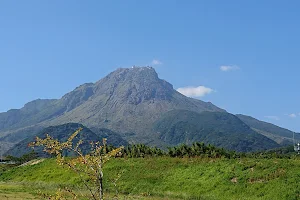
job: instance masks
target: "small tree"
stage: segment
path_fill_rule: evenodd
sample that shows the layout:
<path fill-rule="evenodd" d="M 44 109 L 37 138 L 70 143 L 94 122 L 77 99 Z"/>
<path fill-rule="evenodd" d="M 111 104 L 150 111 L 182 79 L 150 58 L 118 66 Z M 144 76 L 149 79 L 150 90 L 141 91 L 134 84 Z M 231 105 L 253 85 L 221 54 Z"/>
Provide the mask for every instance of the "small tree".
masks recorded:
<path fill-rule="evenodd" d="M 103 139 L 102 144 L 99 142 L 91 142 L 91 153 L 84 155 L 81 150 L 80 145 L 84 142 L 80 139 L 77 144 L 74 145 L 72 141 L 78 135 L 82 128 L 80 128 L 70 136 L 66 142 L 60 142 L 56 139 L 54 139 L 47 134 L 45 140 L 37 137 L 35 142 L 31 143 L 30 146 L 44 146 L 44 151 L 56 155 L 57 161 L 59 165 L 69 166 L 68 167 L 79 175 L 83 184 L 84 184 L 90 193 L 89 199 L 98 200 L 103 200 L 103 166 L 110 158 L 115 156 L 120 153 L 123 147 L 121 147 L 108 151 L 106 139 Z M 70 158 L 66 158 L 62 155 L 64 150 L 71 151 L 76 153 L 77 157 Z M 89 177 L 87 182 L 86 177 Z"/>

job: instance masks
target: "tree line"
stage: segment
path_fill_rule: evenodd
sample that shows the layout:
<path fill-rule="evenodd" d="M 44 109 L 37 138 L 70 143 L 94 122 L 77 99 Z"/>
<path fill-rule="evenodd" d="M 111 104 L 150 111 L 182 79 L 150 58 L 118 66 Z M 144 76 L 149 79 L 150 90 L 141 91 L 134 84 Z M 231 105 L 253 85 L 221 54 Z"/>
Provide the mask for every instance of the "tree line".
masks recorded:
<path fill-rule="evenodd" d="M 169 147 L 164 150 L 157 147 L 151 147 L 144 144 L 135 144 L 129 145 L 121 149 L 121 151 L 114 157 L 133 158 L 158 157 L 160 156 L 179 157 L 190 157 L 213 158 L 226 158 L 231 159 L 248 157 L 249 158 L 264 158 L 268 159 L 275 158 L 292 158 L 296 156 L 296 154 L 293 149 L 293 146 L 289 146 L 276 149 L 262 151 L 243 153 L 245 152 L 239 152 L 227 150 L 223 148 L 219 148 L 213 145 L 209 144 L 205 144 L 202 142 L 195 142 L 191 145 L 182 144 L 173 147 Z M 32 150 L 31 152 L 24 155 L 20 157 L 15 157 L 10 155 L 6 156 L 6 160 L 15 162 L 17 164 L 21 164 L 37 158 L 37 153 Z M 107 145 L 102 151 L 109 152 L 117 148 L 111 145 Z"/>
<path fill-rule="evenodd" d="M 137 158 L 144 157 L 156 157 L 160 156 L 179 157 L 191 157 L 212 158 L 226 158 L 231 159 L 248 157 L 249 158 L 292 158 L 296 156 L 296 154 L 293 149 L 293 146 L 289 146 L 276 149 L 268 150 L 253 152 L 238 152 L 231 150 L 227 150 L 223 148 L 220 148 L 210 144 L 206 144 L 202 142 L 195 142 L 191 145 L 181 144 L 177 146 L 172 147 L 168 147 L 166 151 L 156 147 L 150 147 L 144 144 L 136 144 L 130 145 L 122 149 L 121 153 L 120 153 L 119 157 Z M 111 146 L 110 148 L 115 148 Z"/>

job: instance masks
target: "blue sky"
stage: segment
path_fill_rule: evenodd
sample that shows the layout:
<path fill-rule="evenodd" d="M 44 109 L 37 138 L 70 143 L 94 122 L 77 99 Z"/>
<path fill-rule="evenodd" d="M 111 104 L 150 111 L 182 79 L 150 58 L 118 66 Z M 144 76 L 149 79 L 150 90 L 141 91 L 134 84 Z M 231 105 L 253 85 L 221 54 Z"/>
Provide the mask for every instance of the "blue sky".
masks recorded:
<path fill-rule="evenodd" d="M 300 131 L 300 100 L 299 87 L 300 61 L 299 56 L 300 48 L 299 1 L 172 1 L 66 1 L 0 1 L 0 54 L 1 84 L 0 112 L 13 108 L 21 108 L 26 102 L 39 98 L 59 98 L 79 85 L 86 82 L 95 82 L 118 67 L 129 67 L 133 65 L 151 65 L 155 67 L 160 77 L 172 83 L 175 89 L 179 88 L 188 95 L 193 95 L 205 101 L 210 101 L 234 114 L 241 113 L 288 128 L 295 131 Z"/>

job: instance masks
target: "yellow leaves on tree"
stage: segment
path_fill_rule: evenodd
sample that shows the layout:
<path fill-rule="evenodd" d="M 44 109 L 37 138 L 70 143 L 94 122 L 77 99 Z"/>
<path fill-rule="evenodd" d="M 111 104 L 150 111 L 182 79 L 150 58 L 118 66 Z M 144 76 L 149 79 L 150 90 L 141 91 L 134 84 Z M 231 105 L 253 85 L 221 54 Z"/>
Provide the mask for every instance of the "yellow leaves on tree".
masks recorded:
<path fill-rule="evenodd" d="M 118 155 L 121 151 L 123 147 L 121 147 L 108 151 L 107 148 L 107 141 L 104 137 L 102 144 L 99 142 L 91 142 L 91 152 L 88 154 L 83 154 L 79 146 L 84 142 L 80 139 L 74 146 L 73 142 L 74 138 L 83 130 L 80 128 L 70 136 L 66 142 L 60 142 L 56 139 L 54 139 L 47 134 L 45 140 L 37 137 L 35 142 L 30 143 L 30 146 L 44 146 L 44 151 L 56 155 L 57 161 L 59 165 L 63 165 L 67 166 L 79 175 L 84 185 L 86 186 L 90 193 L 89 198 L 96 200 L 103 200 L 103 166 L 110 158 Z M 73 152 L 78 156 L 66 159 L 65 158 L 62 153 L 65 149 Z M 57 193 L 60 195 L 62 193 Z M 88 180 L 85 178 L 88 177 Z"/>

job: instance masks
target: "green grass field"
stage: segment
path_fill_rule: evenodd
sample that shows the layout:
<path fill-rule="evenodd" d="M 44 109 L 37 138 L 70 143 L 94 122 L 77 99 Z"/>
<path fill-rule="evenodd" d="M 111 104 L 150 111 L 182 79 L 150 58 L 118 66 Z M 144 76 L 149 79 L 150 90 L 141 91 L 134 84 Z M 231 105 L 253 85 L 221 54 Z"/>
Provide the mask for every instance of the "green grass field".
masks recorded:
<path fill-rule="evenodd" d="M 236 159 L 180 158 L 158 157 L 159 158 L 112 159 L 106 165 L 104 173 L 106 194 L 114 195 L 116 190 L 118 190 L 120 199 L 205 199 L 209 200 L 220 199 L 243 199 L 247 200 L 264 199 L 289 199 L 293 200 L 300 199 L 300 159 L 252 159 L 248 158 Z M 80 184 L 80 179 L 72 172 L 62 167 L 57 165 L 55 159 L 48 159 L 43 162 L 37 164 L 20 167 L 15 167 L 0 173 L 0 199 L 5 199 L 2 195 L 6 195 L 7 199 L 17 199 L 19 194 L 28 199 L 36 197 L 37 191 L 40 190 L 48 193 L 55 192 L 57 188 L 66 186 L 73 187 Z M 121 172 L 120 178 L 117 182 L 117 188 L 113 186 L 112 181 Z M 10 195 L 17 195 L 14 198 Z"/>

